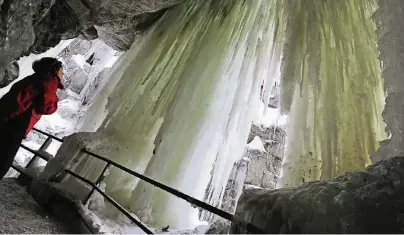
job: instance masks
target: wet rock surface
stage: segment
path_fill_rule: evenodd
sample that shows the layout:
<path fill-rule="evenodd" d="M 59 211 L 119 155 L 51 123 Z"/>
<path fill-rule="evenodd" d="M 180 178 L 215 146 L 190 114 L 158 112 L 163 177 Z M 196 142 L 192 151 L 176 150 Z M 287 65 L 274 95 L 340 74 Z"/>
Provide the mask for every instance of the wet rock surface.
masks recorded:
<path fill-rule="evenodd" d="M 404 211 L 404 157 L 395 157 L 375 164 L 359 172 L 346 173 L 330 180 L 309 182 L 299 187 L 272 190 L 266 189 L 249 189 L 244 191 L 238 203 L 236 215 L 245 221 L 249 222 L 268 233 L 400 233 L 404 233 L 404 221 L 402 211 Z M 230 233 L 246 233 L 244 226 L 233 222 Z"/>

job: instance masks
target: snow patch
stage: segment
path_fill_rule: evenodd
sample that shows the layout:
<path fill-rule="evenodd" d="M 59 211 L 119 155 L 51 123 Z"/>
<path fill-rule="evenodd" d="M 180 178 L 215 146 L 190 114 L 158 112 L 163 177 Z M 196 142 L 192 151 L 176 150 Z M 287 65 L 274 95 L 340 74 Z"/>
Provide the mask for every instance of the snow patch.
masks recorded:
<path fill-rule="evenodd" d="M 120 212 L 110 204 L 106 203 L 104 210 L 108 210 L 109 213 L 105 213 L 92 210 L 84 206 L 81 208 L 84 213 L 83 214 L 87 221 L 91 221 L 92 226 L 96 228 L 99 233 L 114 234 L 146 234 L 142 229 L 137 226 L 127 218 L 124 214 Z M 204 234 L 209 228 L 208 223 L 204 222 L 192 229 L 174 229 L 169 227 L 167 228 L 158 228 L 152 227 L 145 225 L 150 230 L 155 233 L 160 234 Z M 140 221 L 138 217 L 134 214 L 130 213 L 135 219 Z M 114 218 L 112 219 L 107 215 L 109 214 Z M 111 214 L 115 214 L 114 216 Z"/>
<path fill-rule="evenodd" d="M 253 140 L 247 145 L 247 148 L 252 149 L 256 149 L 262 151 L 262 152 L 266 152 L 266 151 L 263 144 L 262 140 L 257 136 L 255 136 Z"/>
<path fill-rule="evenodd" d="M 86 63 L 86 59 L 83 55 L 77 54 L 75 55 L 73 55 L 72 58 L 80 68 L 84 70 L 84 66 L 87 62 Z"/>
<path fill-rule="evenodd" d="M 245 190 L 250 189 L 262 189 L 262 187 L 257 186 L 249 184 L 245 184 L 244 187 Z"/>
<path fill-rule="evenodd" d="M 105 65 L 104 68 L 111 68 L 115 63 L 119 57 L 120 56 L 114 56 L 109 60 L 108 61 Z"/>

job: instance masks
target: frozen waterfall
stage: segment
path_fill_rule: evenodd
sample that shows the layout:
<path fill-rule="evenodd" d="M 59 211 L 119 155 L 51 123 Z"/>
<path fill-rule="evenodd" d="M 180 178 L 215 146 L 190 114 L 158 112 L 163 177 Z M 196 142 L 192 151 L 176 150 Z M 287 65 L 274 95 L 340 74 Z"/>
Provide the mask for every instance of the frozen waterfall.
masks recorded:
<path fill-rule="evenodd" d="M 370 164 L 370 155 L 376 151 L 380 141 L 386 138 L 385 125 L 381 116 L 384 103 L 383 81 L 381 77 L 380 63 L 378 59 L 379 54 L 376 41 L 376 27 L 371 17 L 377 8 L 377 2 L 373 0 L 343 1 L 326 0 L 319 4 L 315 1 L 294 1 L 287 5 L 285 1 L 277 1 L 278 5 L 285 2 L 279 13 L 285 20 L 278 23 L 288 25 L 284 34 L 285 43 L 281 83 L 281 107 L 283 113 L 289 114 L 286 149 L 284 161 L 282 169 L 280 186 L 296 186 L 311 180 L 328 179 L 344 172 L 359 170 Z"/>
<path fill-rule="evenodd" d="M 279 48 L 272 43 L 275 29 L 273 22 L 274 10 L 272 2 L 267 0 L 239 1 L 190 0 L 169 10 L 124 56 L 120 58 L 111 74 L 112 78 L 88 112 L 83 127 L 89 125 L 95 127 L 99 125 L 98 117 L 106 116 L 104 123 L 100 125 L 98 131 L 105 133 L 120 142 L 119 150 L 108 157 L 140 173 L 144 173 L 151 177 L 199 199 L 203 199 L 207 196 L 211 204 L 218 205 L 221 200 L 221 195 L 235 161 L 242 157 L 251 124 L 260 100 L 260 87 L 264 83 L 266 92 L 270 92 L 274 79 L 279 72 L 280 57 Z M 192 227 L 198 222 L 198 210 L 181 200 L 142 182 L 138 183 L 135 178 L 116 169 L 112 169 L 105 180 L 107 193 L 139 216 L 143 222 L 159 226 Z M 93 177 L 100 168 L 94 168 L 95 161 L 88 161 L 80 173 Z"/>

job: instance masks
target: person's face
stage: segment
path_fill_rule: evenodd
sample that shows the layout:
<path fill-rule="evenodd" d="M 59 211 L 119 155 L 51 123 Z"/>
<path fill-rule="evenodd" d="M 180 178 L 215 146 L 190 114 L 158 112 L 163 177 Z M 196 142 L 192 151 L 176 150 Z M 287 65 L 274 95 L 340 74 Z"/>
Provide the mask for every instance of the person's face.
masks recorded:
<path fill-rule="evenodd" d="M 63 70 L 63 68 L 60 68 L 57 73 L 58 76 L 61 80 L 63 77 L 63 73 L 64 75 Z"/>

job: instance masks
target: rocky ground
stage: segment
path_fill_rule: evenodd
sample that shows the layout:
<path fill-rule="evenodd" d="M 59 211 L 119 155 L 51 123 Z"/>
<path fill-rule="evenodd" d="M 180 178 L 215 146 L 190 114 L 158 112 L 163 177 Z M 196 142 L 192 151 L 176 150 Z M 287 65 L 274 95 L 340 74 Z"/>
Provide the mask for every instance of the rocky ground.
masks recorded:
<path fill-rule="evenodd" d="M 24 233 L 33 234 L 63 234 L 72 233 L 76 232 L 72 228 L 68 228 L 65 224 L 54 219 L 40 207 L 28 193 L 25 187 L 18 185 L 16 179 L 4 179 L 0 181 L 0 209 L 1 213 L 0 222 L 0 234 L 20 234 Z"/>

